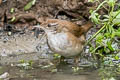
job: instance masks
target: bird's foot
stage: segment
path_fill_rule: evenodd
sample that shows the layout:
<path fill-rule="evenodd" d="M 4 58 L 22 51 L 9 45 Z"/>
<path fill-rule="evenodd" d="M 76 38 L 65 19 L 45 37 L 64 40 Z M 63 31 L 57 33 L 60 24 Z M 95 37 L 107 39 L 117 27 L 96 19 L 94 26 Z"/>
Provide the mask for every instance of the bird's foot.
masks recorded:
<path fill-rule="evenodd" d="M 76 73 L 81 69 L 77 66 L 73 66 L 72 68 L 74 73 Z"/>

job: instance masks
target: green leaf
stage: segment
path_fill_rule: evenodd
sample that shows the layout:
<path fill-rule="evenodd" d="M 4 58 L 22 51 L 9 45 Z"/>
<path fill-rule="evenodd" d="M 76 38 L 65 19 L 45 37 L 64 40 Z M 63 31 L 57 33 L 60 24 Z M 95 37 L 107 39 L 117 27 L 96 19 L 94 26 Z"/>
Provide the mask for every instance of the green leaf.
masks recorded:
<path fill-rule="evenodd" d="M 98 13 L 96 13 L 93 11 L 90 17 L 94 23 L 95 22 L 96 24 L 100 24 L 99 23 L 100 18 L 99 20 L 100 16 Z"/>
<path fill-rule="evenodd" d="M 117 60 L 119 60 L 119 56 L 117 54 L 114 58 Z"/>
<path fill-rule="evenodd" d="M 114 50 L 112 47 L 112 42 L 111 41 L 107 41 L 107 46 L 111 51 L 115 51 Z"/>
<path fill-rule="evenodd" d="M 96 8 L 95 12 L 96 12 L 108 1 L 105 0 Z"/>
<path fill-rule="evenodd" d="M 104 34 L 105 36 L 105 37 L 109 38 L 111 34 L 108 32 Z"/>
<path fill-rule="evenodd" d="M 114 38 L 115 37 L 115 33 L 113 32 L 111 36 L 111 38 Z"/>
<path fill-rule="evenodd" d="M 120 23 L 120 10 L 113 12 L 110 13 L 110 15 L 114 18 L 112 22 L 114 23 L 112 24 L 119 25 Z"/>
<path fill-rule="evenodd" d="M 114 32 L 115 35 L 120 37 L 120 32 Z"/>
<path fill-rule="evenodd" d="M 53 55 L 55 59 L 60 58 L 62 56 L 56 53 Z"/>
<path fill-rule="evenodd" d="M 88 2 L 94 2 L 96 0 L 88 0 Z"/>
<path fill-rule="evenodd" d="M 114 38 L 116 36 L 120 37 L 120 31 L 118 29 L 117 31 L 112 33 L 112 38 Z"/>
<path fill-rule="evenodd" d="M 104 15 L 102 16 L 106 18 L 109 19 L 109 16 L 107 15 Z"/>
<path fill-rule="evenodd" d="M 113 20 L 114 25 L 119 25 L 120 23 L 120 18 L 117 18 Z"/>
<path fill-rule="evenodd" d="M 96 42 L 101 43 L 104 37 L 102 34 L 98 34 L 96 37 Z"/>
<path fill-rule="evenodd" d="M 105 54 L 106 53 L 110 53 L 110 50 L 108 48 L 104 47 Z"/>
<path fill-rule="evenodd" d="M 14 13 L 15 8 L 14 10 L 14 8 L 11 8 L 10 12 L 13 13 Z"/>
<path fill-rule="evenodd" d="M 25 60 L 20 60 L 19 62 L 21 63 L 25 63 Z"/>
<path fill-rule="evenodd" d="M 25 11 L 29 10 L 34 4 L 35 4 L 36 0 L 33 0 L 29 2 L 24 8 Z"/>
<path fill-rule="evenodd" d="M 110 12 L 110 15 L 116 18 L 120 18 L 120 10 L 112 12 Z"/>
<path fill-rule="evenodd" d="M 89 50 L 90 50 L 91 53 L 94 49 L 95 48 L 91 46 Z"/>
<path fill-rule="evenodd" d="M 13 18 L 12 16 L 11 22 L 14 22 L 16 19 L 15 15 Z"/>
<path fill-rule="evenodd" d="M 110 19 L 104 19 L 101 21 L 106 22 Z"/>
<path fill-rule="evenodd" d="M 117 80 L 113 77 L 112 77 L 108 80 Z"/>
<path fill-rule="evenodd" d="M 32 5 L 35 5 L 36 0 L 33 0 Z"/>
<path fill-rule="evenodd" d="M 113 7 L 115 4 L 116 0 L 108 0 L 108 2 L 109 6 Z"/>

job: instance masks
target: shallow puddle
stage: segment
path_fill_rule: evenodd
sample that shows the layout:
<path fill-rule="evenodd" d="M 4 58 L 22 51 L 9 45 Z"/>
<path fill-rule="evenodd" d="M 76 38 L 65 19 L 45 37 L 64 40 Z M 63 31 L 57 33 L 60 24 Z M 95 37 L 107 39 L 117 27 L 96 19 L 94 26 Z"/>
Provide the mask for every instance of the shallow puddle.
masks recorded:
<path fill-rule="evenodd" d="M 72 65 L 59 65 L 57 68 L 57 72 L 53 72 L 49 71 L 52 69 L 41 69 L 38 65 L 38 67 L 36 66 L 26 70 L 24 68 L 16 66 L 12 66 L 9 65 L 5 66 L 1 66 L 0 70 L 0 74 L 3 74 L 7 72 L 9 74 L 8 78 L 10 79 L 8 80 L 100 80 L 98 76 L 98 74 L 97 70 L 90 69 L 86 68 L 87 69 L 82 69 L 75 73 L 74 71 L 73 73 Z"/>

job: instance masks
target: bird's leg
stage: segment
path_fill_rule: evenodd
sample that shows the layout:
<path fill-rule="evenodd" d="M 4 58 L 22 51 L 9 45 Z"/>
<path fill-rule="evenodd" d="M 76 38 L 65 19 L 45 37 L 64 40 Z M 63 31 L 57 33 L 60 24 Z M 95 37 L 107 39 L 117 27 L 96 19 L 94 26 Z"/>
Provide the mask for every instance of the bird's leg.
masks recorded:
<path fill-rule="evenodd" d="M 60 61 L 60 63 L 64 63 L 65 57 L 63 56 L 61 56 Z"/>
<path fill-rule="evenodd" d="M 78 66 L 79 59 L 80 57 L 79 56 L 75 56 L 74 61 L 74 65 L 77 66 Z"/>
<path fill-rule="evenodd" d="M 80 68 L 78 66 L 79 58 L 81 57 L 77 56 L 74 58 L 74 66 L 72 67 L 74 72 L 75 72 L 75 73 L 79 71 Z"/>

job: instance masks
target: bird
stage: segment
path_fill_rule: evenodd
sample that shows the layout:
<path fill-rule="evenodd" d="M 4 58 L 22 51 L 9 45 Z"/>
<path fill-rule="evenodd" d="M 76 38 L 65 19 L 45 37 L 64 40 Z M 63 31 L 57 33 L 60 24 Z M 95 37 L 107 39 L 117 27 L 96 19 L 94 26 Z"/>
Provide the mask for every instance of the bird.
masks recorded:
<path fill-rule="evenodd" d="M 85 36 L 84 32 L 85 33 L 91 28 L 92 24 L 93 23 L 88 22 L 88 23 L 80 27 L 76 24 L 73 23 L 69 21 L 56 19 L 49 19 L 43 23 L 42 24 L 40 27 L 41 28 L 44 30 L 47 36 L 47 40 L 49 48 L 55 53 L 57 53 L 66 58 L 72 57 L 75 58 L 74 61 L 76 65 L 78 62 L 79 56 L 81 53 L 84 47 L 85 41 Z M 47 27 L 43 25 L 46 25 L 47 23 Z M 48 27 L 51 26 L 50 28 Z"/>

